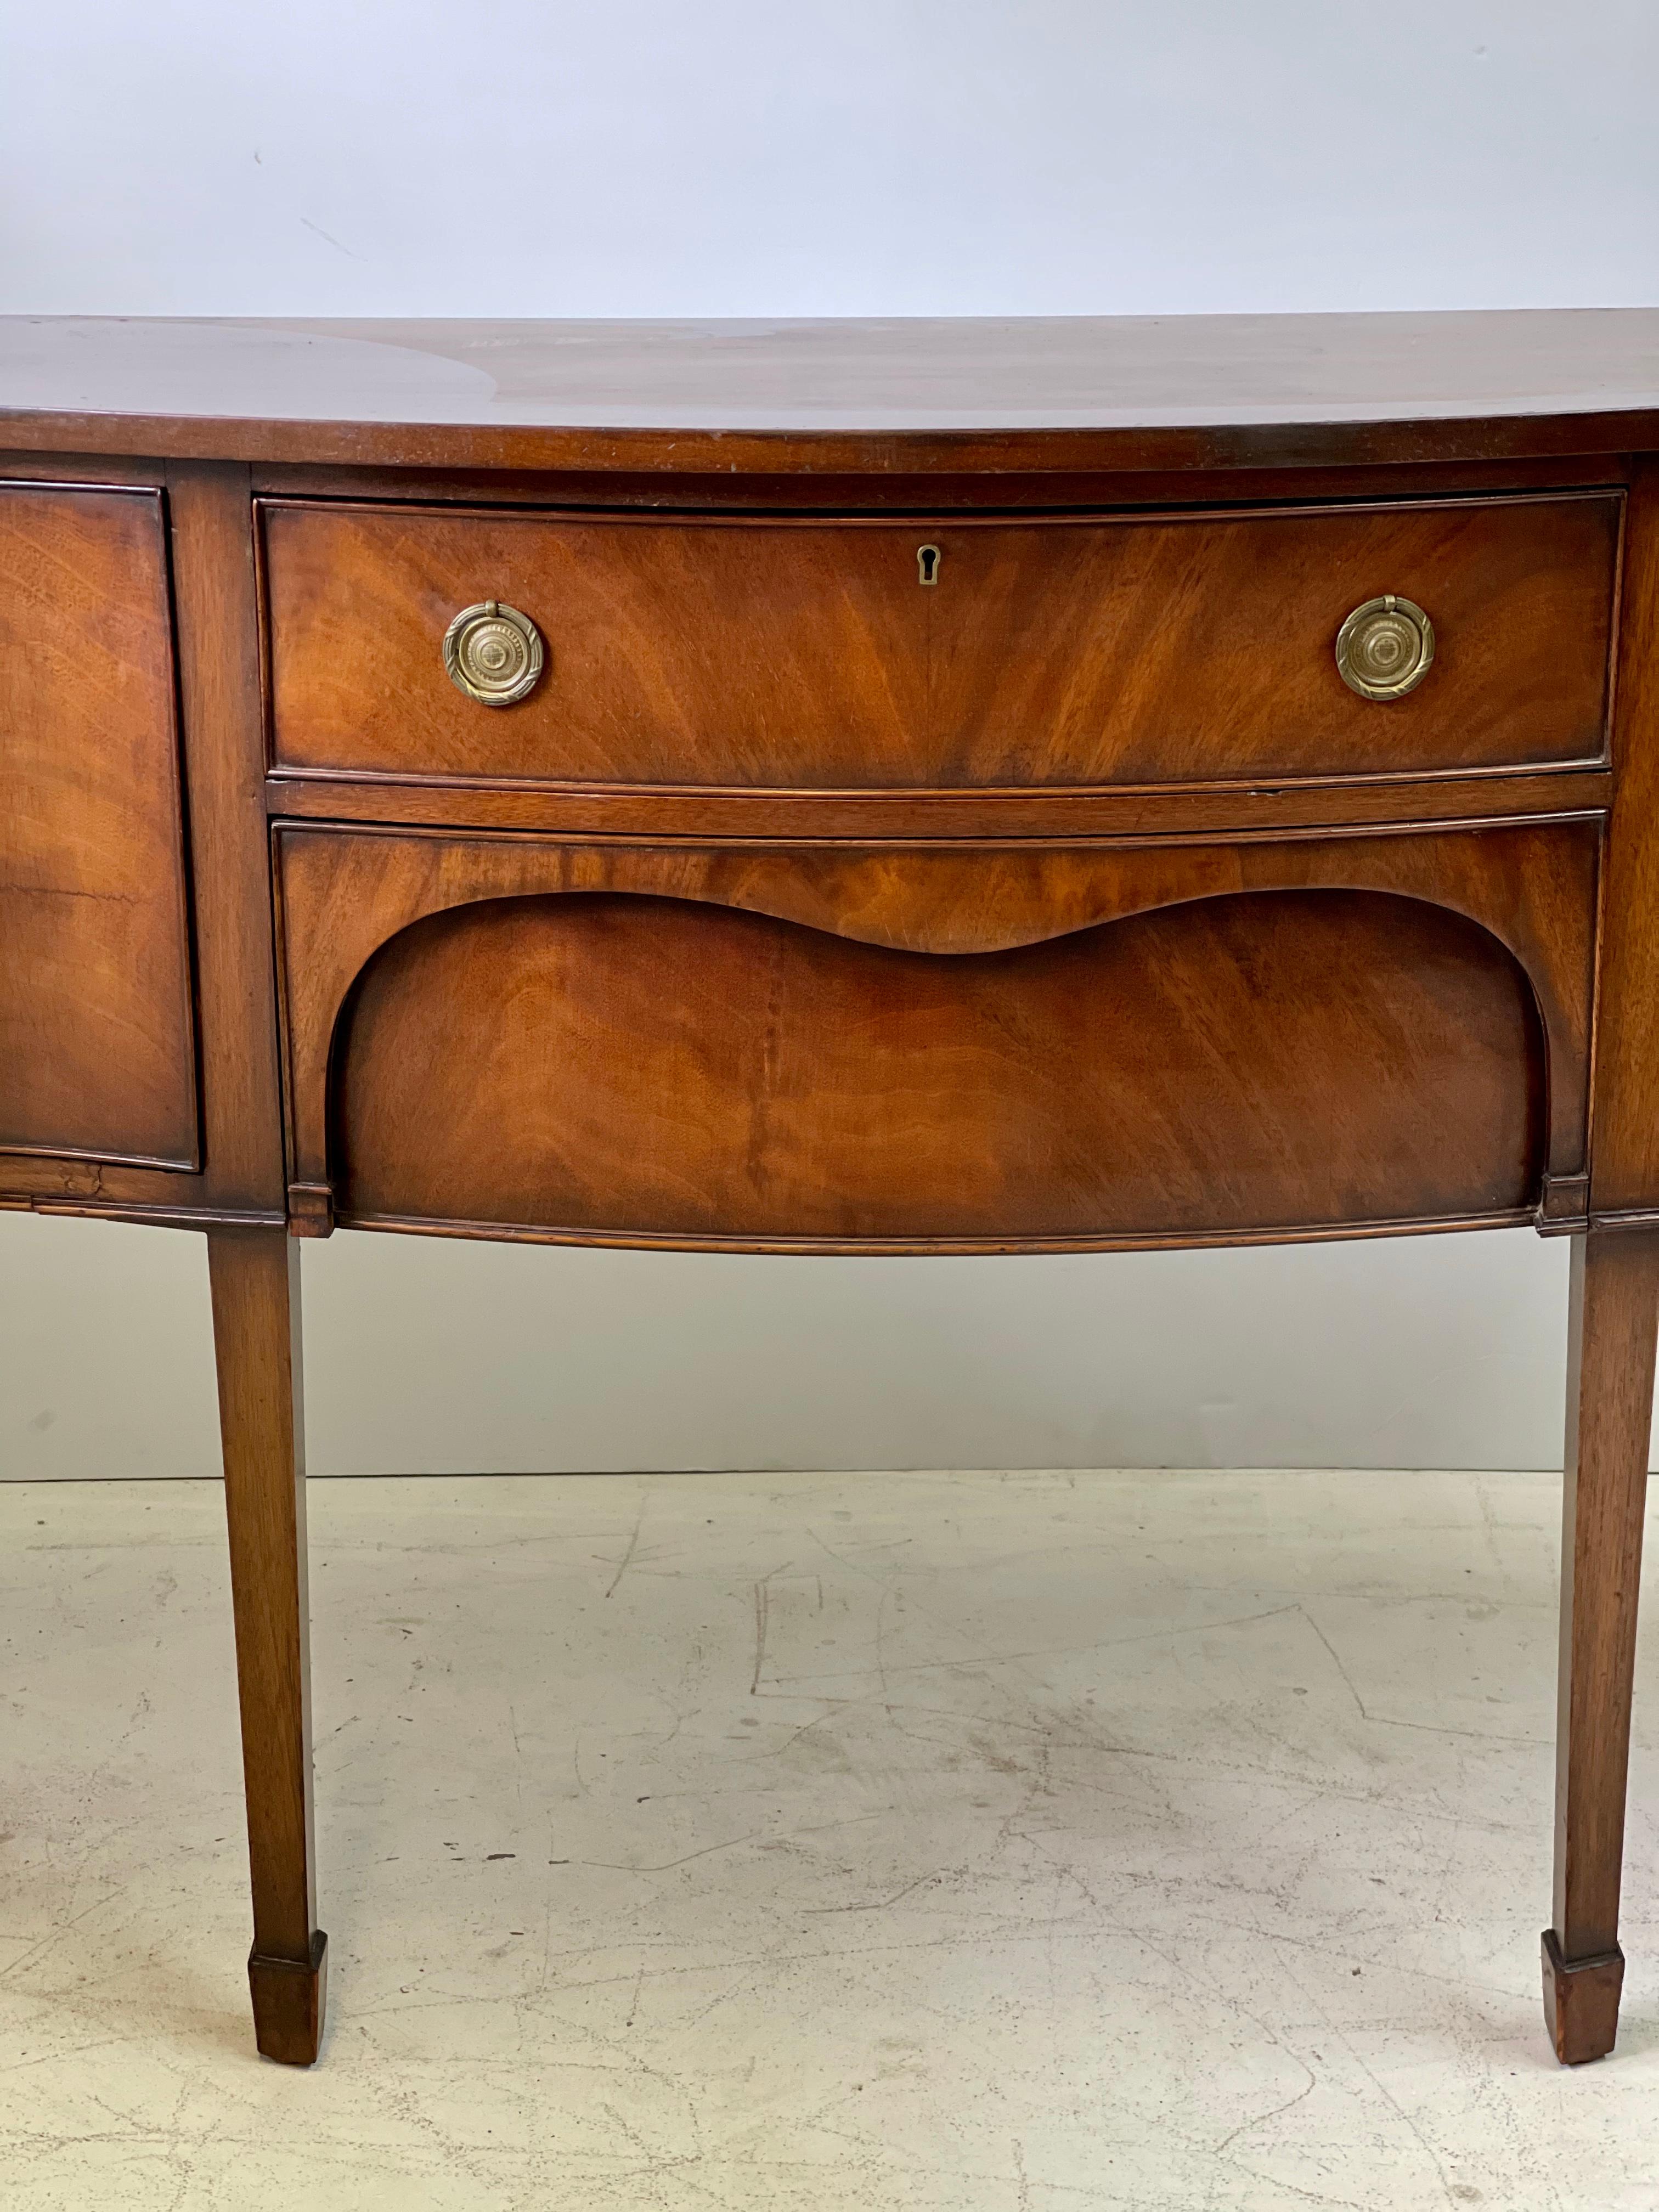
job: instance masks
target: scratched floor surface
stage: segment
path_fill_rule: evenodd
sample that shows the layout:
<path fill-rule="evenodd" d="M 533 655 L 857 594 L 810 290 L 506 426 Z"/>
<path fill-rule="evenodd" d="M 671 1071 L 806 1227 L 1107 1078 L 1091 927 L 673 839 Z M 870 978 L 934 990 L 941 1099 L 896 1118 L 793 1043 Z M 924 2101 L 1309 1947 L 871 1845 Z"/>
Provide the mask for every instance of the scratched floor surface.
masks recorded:
<path fill-rule="evenodd" d="M 1538 1476 L 1287 1474 L 576 1478 L 318 1483 L 312 1493 L 319 1826 L 333 2016 L 322 2066 L 301 2075 L 255 2060 L 243 2011 L 245 1912 L 221 1499 L 210 1483 L 0 1485 L 0 2200 L 12 2212 L 1405 2212 L 1439 2206 L 1595 2212 L 1659 2207 L 1659 1716 L 1650 1639 L 1633 1775 L 1625 2037 L 1615 2060 L 1565 2075 L 1546 2054 L 1535 1955 L 1548 1893 L 1556 1483 Z"/>

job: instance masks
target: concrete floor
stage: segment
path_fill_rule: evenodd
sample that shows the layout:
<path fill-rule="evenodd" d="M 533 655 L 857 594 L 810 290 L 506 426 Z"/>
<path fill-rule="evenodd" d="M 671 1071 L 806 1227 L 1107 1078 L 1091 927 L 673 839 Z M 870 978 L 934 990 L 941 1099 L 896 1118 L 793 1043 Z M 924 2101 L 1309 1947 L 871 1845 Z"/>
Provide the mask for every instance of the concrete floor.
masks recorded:
<path fill-rule="evenodd" d="M 256 2060 L 245 2017 L 243 1865 L 221 1498 L 208 1482 L 1 1485 L 0 2202 L 8 2212 L 1233 2212 L 1659 2207 L 1659 1774 L 1651 1638 L 1644 1656 L 1627 1875 L 1626 2029 L 1613 2060 L 1568 2075 L 1547 2056 L 1538 1998 L 1537 1931 L 1547 1912 L 1557 1481 L 1537 1475 L 1034 1475 L 361 1480 L 312 1486 L 319 1849 L 333 2013 L 323 2065 L 307 2075 Z"/>

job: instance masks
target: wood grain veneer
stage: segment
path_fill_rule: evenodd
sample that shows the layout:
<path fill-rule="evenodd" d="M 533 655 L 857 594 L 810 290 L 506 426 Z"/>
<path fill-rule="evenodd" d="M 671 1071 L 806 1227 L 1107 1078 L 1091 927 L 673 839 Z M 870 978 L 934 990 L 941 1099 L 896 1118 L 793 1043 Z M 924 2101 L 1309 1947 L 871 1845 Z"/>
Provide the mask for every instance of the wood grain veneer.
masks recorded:
<path fill-rule="evenodd" d="M 1011 524 L 931 517 L 854 521 L 594 518 L 270 503 L 264 507 L 274 765 L 427 775 L 759 789 L 1006 788 L 1262 781 L 1596 762 L 1603 753 L 1621 501 L 1597 495 Z M 440 646 L 453 616 L 486 594 L 520 607 L 545 635 L 548 666 L 530 696 L 507 710 L 479 706 L 447 680 Z M 1430 609 L 1441 644 L 1426 680 L 1407 697 L 1379 703 L 1344 685 L 1331 648 L 1349 611 L 1388 590 Z M 920 582 L 921 546 L 938 550 L 932 586 Z"/>
<path fill-rule="evenodd" d="M 1599 817 L 1426 832 L 1281 841 L 1003 848 L 580 846 L 540 838 L 474 838 L 285 827 L 277 832 L 292 1182 L 307 1193 L 307 1233 L 314 1231 L 317 1194 L 331 1194 L 331 1107 L 342 1066 L 338 1025 L 349 994 L 376 954 L 414 925 L 485 901 L 611 893 L 732 908 L 867 945 L 952 958 L 1038 945 L 1136 915 L 1243 892 L 1341 890 L 1394 893 L 1402 928 L 1410 899 L 1474 920 L 1519 962 L 1543 1026 L 1548 1128 L 1541 1166 L 1559 1178 L 1581 1176 L 1584 1156 Z M 512 1128 L 536 1110 L 540 1048 L 532 1037 L 515 1088 L 511 1036 L 495 1059 L 506 1088 L 495 1101 L 498 1127 Z M 772 1067 L 775 1024 L 797 1018 L 757 939 L 754 989 L 763 992 L 765 1048 L 750 1070 L 756 1085 Z M 1171 1195 L 1165 1206 L 1147 1189 L 1138 1202 L 1134 1241 L 1178 1241 L 1198 1228 Z M 720 1018 L 703 997 L 686 1049 L 723 1049 L 722 1026 L 747 1006 L 734 972 L 720 986 L 729 1015 Z M 1330 1095 L 1313 1120 L 1317 1142 L 1329 1144 L 1346 1099 L 1375 1086 L 1374 1065 L 1364 1080 L 1334 1072 Z M 699 972 L 701 937 L 684 921 L 655 957 L 675 975 Z M 1445 1209 L 1401 1170 L 1393 1212 L 1409 1220 Z M 1412 1091 L 1409 1031 L 1397 1030 L 1391 1094 Z M 609 1033 L 605 1054 L 622 1064 L 648 1047 L 623 1026 Z M 775 1243 L 781 1230 L 733 1219 L 729 1241 Z M 1109 1243 L 1131 1224 L 1116 1216 L 1066 1234 Z M 917 1223 L 891 1241 L 933 1248 L 946 1231 Z M 628 1217 L 629 1191 L 612 1188 L 613 1218 L 593 1225 L 614 1234 Z M 654 1170 L 637 1143 L 627 1149 L 643 1199 Z M 524 1224 L 517 1174 L 501 1173 L 510 1220 Z M 1303 1225 L 1330 1225 L 1330 1204 L 1310 1198 Z M 823 1110 L 846 1090 L 848 1077 L 825 1070 Z M 822 1020 L 804 1029 L 836 1051 L 837 1030 Z M 809 1112 L 817 1096 L 810 1065 L 797 1074 Z M 687 1242 L 714 1234 L 712 1217 L 700 1217 Z M 1081 1009 L 1093 988 L 1079 975 L 1072 985 Z M 980 1222 L 968 1241 L 1004 1244 Z M 956 1067 L 955 1048 L 939 1042 L 941 1066 Z M 677 1113 L 675 1086 L 665 1079 L 665 1112 Z M 656 1237 L 665 1224 L 643 1218 L 634 1224 Z M 747 1126 L 734 1097 L 720 1111 Z M 1298 1217 L 1283 1211 L 1274 1225 L 1293 1230 Z M 577 1063 L 564 1054 L 567 1082 L 577 1081 Z M 1446 1109 L 1446 1085 L 1426 1085 Z"/>
<path fill-rule="evenodd" d="M 1321 1224 L 1522 1212 L 1538 1200 L 1544 1155 L 1543 1052 L 1532 994 L 1518 964 L 1473 923 L 1375 894 L 1324 892 L 1208 899 L 1007 951 L 945 958 L 861 945 L 761 915 L 617 894 L 490 902 L 423 921 L 388 945 L 362 977 L 341 1019 L 333 1094 L 338 1206 L 349 1218 L 481 1223 L 678 1240 L 846 1249 L 1084 1243 Z M 1212 1039 L 1224 1027 L 1242 1040 L 1218 1066 Z"/>
<path fill-rule="evenodd" d="M 627 322 L 0 318 L 0 440 L 20 448 L 366 466 L 794 474 L 1027 471 L 1414 465 L 1659 450 L 1659 308 L 1325 315 Z"/>
<path fill-rule="evenodd" d="M 0 1152 L 52 1152 L 186 1169 L 197 1165 L 198 1136 L 193 1011 L 166 532 L 161 498 L 153 491 L 0 483 Z"/>

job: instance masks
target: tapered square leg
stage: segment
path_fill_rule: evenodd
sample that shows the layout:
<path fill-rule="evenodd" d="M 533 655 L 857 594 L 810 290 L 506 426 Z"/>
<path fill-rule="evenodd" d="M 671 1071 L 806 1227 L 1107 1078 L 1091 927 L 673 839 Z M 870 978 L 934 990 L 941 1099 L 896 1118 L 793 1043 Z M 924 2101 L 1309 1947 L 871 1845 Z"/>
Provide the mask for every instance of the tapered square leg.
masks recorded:
<path fill-rule="evenodd" d="M 1553 1925 L 1542 1938 L 1546 2017 L 1559 2059 L 1571 2065 L 1605 2056 L 1613 2046 L 1624 1963 L 1617 1940 L 1638 1598 L 1659 1316 L 1659 1233 L 1607 1230 L 1574 1237 L 1571 1263 L 1558 1724 Z"/>
<path fill-rule="evenodd" d="M 318 2055 L 324 2021 L 326 1939 L 316 1927 L 298 1257 L 284 1231 L 273 1229 L 213 1231 L 209 1243 L 248 1826 L 254 1934 L 248 1969 L 258 2050 L 287 2064 L 310 2064 Z"/>

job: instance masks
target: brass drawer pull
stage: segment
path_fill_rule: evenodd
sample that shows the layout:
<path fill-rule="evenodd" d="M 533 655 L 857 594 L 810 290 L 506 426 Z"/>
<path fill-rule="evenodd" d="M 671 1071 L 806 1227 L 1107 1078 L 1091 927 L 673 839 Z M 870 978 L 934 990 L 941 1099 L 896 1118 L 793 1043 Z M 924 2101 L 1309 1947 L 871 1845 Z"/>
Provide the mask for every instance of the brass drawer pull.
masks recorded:
<path fill-rule="evenodd" d="M 1432 623 L 1425 611 L 1410 600 L 1392 593 L 1363 602 L 1343 622 L 1335 643 L 1336 663 L 1344 682 L 1359 696 L 1376 702 L 1403 697 L 1424 679 L 1434 658 L 1435 639 Z"/>
<path fill-rule="evenodd" d="M 489 707 L 507 706 L 522 699 L 533 689 L 544 667 L 544 643 L 532 619 L 507 604 L 491 599 L 465 608 L 451 623 L 443 640 L 444 665 L 453 683 L 469 697 Z"/>

